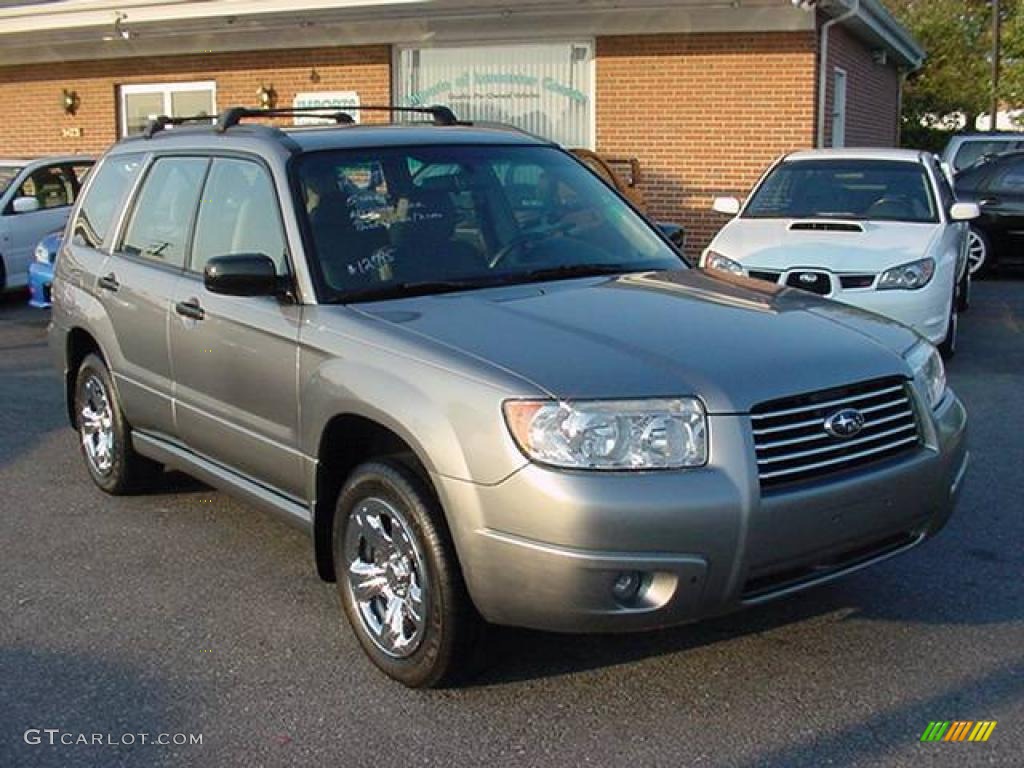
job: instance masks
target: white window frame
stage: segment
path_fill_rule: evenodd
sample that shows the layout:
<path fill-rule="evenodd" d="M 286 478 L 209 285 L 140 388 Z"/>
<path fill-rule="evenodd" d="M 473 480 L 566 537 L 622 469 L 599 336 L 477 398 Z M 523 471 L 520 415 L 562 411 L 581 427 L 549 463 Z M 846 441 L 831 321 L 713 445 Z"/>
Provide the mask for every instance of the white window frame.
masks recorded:
<path fill-rule="evenodd" d="M 424 42 L 396 44 L 392 45 L 391 88 L 392 101 L 396 104 L 401 83 L 401 53 L 406 50 L 420 50 L 428 48 L 439 48 L 446 49 L 453 48 L 492 47 L 555 43 L 589 45 L 591 52 L 589 64 L 589 75 L 593 93 L 588 100 L 589 141 L 587 146 L 581 148 L 596 151 L 597 137 L 597 116 L 596 112 L 597 94 L 597 41 L 595 37 L 577 36 L 552 38 L 506 38 L 479 40 L 446 40 L 435 43 Z"/>
<path fill-rule="evenodd" d="M 216 81 L 210 80 L 208 81 L 197 81 L 133 84 L 122 84 L 118 86 L 118 103 L 120 111 L 119 127 L 121 137 L 127 136 L 127 113 L 125 99 L 126 95 L 159 93 L 163 95 L 163 114 L 171 115 L 171 97 L 174 92 L 206 90 L 211 91 L 214 111 L 211 116 L 211 120 L 216 117 L 217 107 L 217 98 Z"/>
<path fill-rule="evenodd" d="M 848 73 L 844 68 L 834 67 L 833 72 L 831 141 L 830 146 L 834 148 L 843 148 L 846 144 L 846 126 L 848 110 Z M 842 82 L 842 88 L 838 87 Z M 840 99 L 840 89 L 842 95 Z"/>

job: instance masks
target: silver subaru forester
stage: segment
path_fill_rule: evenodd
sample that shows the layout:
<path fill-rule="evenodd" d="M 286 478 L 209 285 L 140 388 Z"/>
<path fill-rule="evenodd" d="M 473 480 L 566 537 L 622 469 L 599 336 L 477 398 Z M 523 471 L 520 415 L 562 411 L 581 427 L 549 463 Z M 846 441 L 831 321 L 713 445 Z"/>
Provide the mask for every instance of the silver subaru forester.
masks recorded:
<path fill-rule="evenodd" d="M 932 345 L 899 324 L 794 289 L 691 269 L 662 233 L 597 176 L 558 146 L 513 130 L 460 123 L 443 107 L 417 110 L 428 121 L 355 125 L 347 113 L 328 114 L 338 125 L 288 130 L 249 120 L 291 114 L 234 108 L 211 125 L 164 127 L 187 120 L 162 118 L 105 153 L 73 214 L 56 267 L 51 343 L 88 470 L 98 487 L 114 495 L 145 489 L 165 466 L 178 468 L 309 529 L 317 572 L 336 585 L 355 636 L 377 667 L 408 686 L 444 685 L 467 673 L 484 622 L 569 632 L 639 630 L 676 624 L 786 595 L 902 553 L 939 531 L 951 514 L 967 463 L 964 408 L 947 385 L 942 362 Z"/>

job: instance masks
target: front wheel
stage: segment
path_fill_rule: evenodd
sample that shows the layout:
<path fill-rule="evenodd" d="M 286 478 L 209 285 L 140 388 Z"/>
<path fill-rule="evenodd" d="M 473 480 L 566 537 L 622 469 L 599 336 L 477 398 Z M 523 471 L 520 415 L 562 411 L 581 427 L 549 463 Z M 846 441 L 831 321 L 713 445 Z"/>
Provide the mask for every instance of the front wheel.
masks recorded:
<path fill-rule="evenodd" d="M 440 506 L 423 481 L 413 472 L 398 462 L 385 461 L 366 463 L 355 469 L 339 496 L 334 517 L 333 552 L 336 580 L 344 611 L 363 650 L 383 673 L 413 689 L 447 685 L 470 671 L 481 623 L 468 595 Z"/>

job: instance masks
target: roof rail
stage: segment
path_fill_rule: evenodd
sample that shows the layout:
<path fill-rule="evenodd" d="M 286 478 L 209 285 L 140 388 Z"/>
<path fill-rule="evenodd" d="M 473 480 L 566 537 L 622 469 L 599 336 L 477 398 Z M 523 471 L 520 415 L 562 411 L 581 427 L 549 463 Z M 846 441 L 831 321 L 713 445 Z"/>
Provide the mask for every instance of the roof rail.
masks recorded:
<path fill-rule="evenodd" d="M 146 139 L 150 139 L 157 133 L 169 126 L 181 125 L 187 123 L 200 122 L 213 123 L 214 117 L 210 115 L 198 115 L 179 117 L 173 117 L 165 115 L 160 115 L 148 120 L 142 134 Z"/>
<path fill-rule="evenodd" d="M 242 107 L 234 107 L 226 109 L 218 116 L 215 128 L 219 133 L 237 125 L 244 118 L 277 117 L 308 114 L 334 120 L 339 124 L 354 124 L 355 120 L 350 113 L 354 111 L 371 111 L 430 115 L 435 125 L 448 126 L 463 125 L 449 107 L 444 106 L 410 107 L 387 105 L 362 105 L 348 108 L 322 107 L 297 107 L 289 108 L 257 109 Z"/>

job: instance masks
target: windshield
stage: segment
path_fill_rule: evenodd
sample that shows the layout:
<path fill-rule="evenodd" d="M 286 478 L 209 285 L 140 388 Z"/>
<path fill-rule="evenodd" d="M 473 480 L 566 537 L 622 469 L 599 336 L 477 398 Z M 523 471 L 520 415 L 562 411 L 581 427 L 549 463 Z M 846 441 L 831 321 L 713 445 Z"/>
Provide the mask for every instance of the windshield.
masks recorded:
<path fill-rule="evenodd" d="M 679 255 L 635 212 L 576 160 L 554 148 L 457 145 L 349 150 L 311 153 L 298 160 L 299 209 L 306 211 L 315 251 L 311 259 L 319 269 L 327 300 L 352 301 L 593 274 L 609 274 L 685 267 Z"/>
<path fill-rule="evenodd" d="M 784 161 L 774 169 L 755 192 L 743 213 L 744 218 L 828 218 L 917 222 L 937 222 L 935 206 L 928 178 L 922 165 L 914 162 L 862 160 L 829 160 Z"/>
<path fill-rule="evenodd" d="M 967 168 L 986 156 L 1000 154 L 1018 149 L 1024 148 L 1024 140 L 1016 141 L 1002 139 L 1004 140 L 972 140 L 963 142 L 957 152 L 953 161 L 954 170 L 959 171 Z"/>
<path fill-rule="evenodd" d="M 2 195 L 7 189 L 10 184 L 23 168 L 16 166 L 12 166 L 0 165 L 0 195 Z"/>

